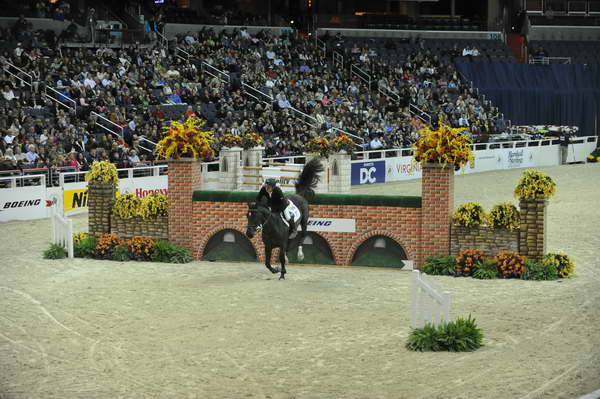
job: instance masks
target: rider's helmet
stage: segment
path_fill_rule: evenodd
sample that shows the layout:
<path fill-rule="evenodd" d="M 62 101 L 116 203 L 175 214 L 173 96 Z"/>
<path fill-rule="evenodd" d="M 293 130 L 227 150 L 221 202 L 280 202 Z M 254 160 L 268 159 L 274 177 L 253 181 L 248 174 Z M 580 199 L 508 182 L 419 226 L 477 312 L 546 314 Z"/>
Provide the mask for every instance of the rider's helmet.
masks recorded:
<path fill-rule="evenodd" d="M 274 178 L 267 178 L 265 181 L 265 185 L 267 186 L 274 187 L 277 185 L 277 180 Z"/>

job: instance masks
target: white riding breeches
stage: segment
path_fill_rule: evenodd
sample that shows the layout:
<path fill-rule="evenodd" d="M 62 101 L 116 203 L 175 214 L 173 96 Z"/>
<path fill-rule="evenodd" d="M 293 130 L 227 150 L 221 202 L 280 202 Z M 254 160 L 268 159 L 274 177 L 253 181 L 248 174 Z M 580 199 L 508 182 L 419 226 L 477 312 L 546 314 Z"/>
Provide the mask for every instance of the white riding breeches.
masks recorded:
<path fill-rule="evenodd" d="M 295 223 L 299 220 L 301 216 L 300 211 L 297 207 L 292 201 L 288 201 L 288 205 L 284 210 L 284 214 L 285 218 L 288 222 L 292 222 Z"/>

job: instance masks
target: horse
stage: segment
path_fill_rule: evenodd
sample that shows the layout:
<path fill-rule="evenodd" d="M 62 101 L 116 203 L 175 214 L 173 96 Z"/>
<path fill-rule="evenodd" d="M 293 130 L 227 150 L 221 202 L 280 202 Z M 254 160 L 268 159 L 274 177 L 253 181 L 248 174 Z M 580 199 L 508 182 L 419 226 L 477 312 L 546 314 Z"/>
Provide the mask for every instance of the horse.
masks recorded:
<path fill-rule="evenodd" d="M 272 274 L 280 273 L 280 280 L 285 279 L 287 258 L 286 252 L 291 246 L 296 238 L 298 241 L 298 260 L 303 260 L 302 244 L 307 234 L 307 227 L 309 215 L 308 201 L 314 196 L 314 190 L 320 178 L 318 174 L 324 171 L 323 165 L 318 158 L 314 158 L 304 166 L 295 184 L 295 194 L 285 196 L 293 202 L 301 213 L 300 222 L 301 232 L 294 237 L 289 237 L 289 229 L 280 212 L 272 212 L 264 203 L 249 203 L 247 216 L 248 222 L 246 236 L 252 239 L 257 232 L 262 232 L 262 239 L 265 249 L 265 265 Z M 280 248 L 279 260 L 282 268 L 271 267 L 271 257 L 273 248 Z"/>

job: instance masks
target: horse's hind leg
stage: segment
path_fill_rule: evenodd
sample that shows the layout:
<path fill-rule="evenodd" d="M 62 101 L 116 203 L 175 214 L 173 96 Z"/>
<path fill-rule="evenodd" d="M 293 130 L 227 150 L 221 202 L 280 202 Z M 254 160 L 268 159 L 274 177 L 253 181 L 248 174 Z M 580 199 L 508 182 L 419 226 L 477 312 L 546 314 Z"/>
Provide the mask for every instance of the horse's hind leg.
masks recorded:
<path fill-rule="evenodd" d="M 272 248 L 270 246 L 266 246 L 265 249 L 265 265 L 270 272 L 274 274 L 280 272 L 280 269 L 276 267 L 277 268 L 273 268 L 271 265 Z"/>
<path fill-rule="evenodd" d="M 303 261 L 304 259 L 303 249 L 302 246 L 307 235 L 307 223 L 308 219 L 304 216 L 301 221 L 301 232 L 299 235 L 298 240 L 298 251 L 297 258 L 299 262 Z"/>
<path fill-rule="evenodd" d="M 282 247 L 280 251 L 279 258 L 281 266 L 281 269 L 280 280 L 285 279 L 286 269 L 287 257 L 286 255 L 287 249 L 286 247 Z"/>

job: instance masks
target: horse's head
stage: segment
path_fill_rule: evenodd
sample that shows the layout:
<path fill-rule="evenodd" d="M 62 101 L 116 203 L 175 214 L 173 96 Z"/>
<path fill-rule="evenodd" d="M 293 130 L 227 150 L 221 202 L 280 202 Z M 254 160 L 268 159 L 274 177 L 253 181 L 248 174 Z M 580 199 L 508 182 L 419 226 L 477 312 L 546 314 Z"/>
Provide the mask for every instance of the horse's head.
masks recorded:
<path fill-rule="evenodd" d="M 246 234 L 249 238 L 253 238 L 255 234 L 261 231 L 265 223 L 270 216 L 270 212 L 268 208 L 262 205 L 253 203 L 248 205 L 248 211 L 247 216 L 248 222 L 247 227 Z"/>

